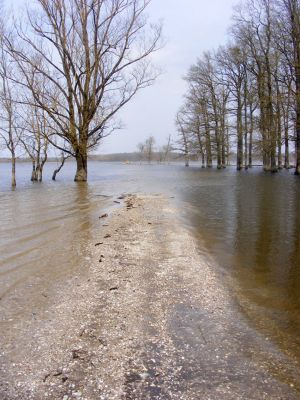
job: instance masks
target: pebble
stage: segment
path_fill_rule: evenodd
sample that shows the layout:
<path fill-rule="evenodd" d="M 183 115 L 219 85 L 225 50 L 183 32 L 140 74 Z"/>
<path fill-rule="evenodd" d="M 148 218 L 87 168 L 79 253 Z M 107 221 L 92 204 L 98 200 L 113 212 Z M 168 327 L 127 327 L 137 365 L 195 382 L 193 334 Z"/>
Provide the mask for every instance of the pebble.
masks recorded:
<path fill-rule="evenodd" d="M 139 373 L 140 377 L 144 380 L 148 378 L 150 376 L 149 373 L 140 373 L 140 375 Z"/>

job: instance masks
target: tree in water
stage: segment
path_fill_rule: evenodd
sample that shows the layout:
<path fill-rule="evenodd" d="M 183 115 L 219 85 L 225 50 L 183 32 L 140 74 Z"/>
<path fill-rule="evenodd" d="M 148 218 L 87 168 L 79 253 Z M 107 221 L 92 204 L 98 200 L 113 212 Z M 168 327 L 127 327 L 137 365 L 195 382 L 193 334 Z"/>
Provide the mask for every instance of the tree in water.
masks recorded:
<path fill-rule="evenodd" d="M 189 130 L 186 123 L 185 118 L 185 111 L 186 110 L 182 109 L 177 113 L 176 120 L 176 124 L 180 137 L 177 143 L 180 147 L 173 149 L 181 152 L 184 154 L 185 164 L 186 167 L 189 167 L 190 157 L 190 147 Z"/>
<path fill-rule="evenodd" d="M 3 19 L 0 19 L 0 137 L 4 145 L 4 149 L 9 151 L 11 160 L 11 186 L 16 188 L 16 166 L 17 150 L 19 143 L 19 136 L 21 132 L 17 119 L 17 106 L 14 97 L 16 97 L 15 85 L 13 85 L 11 78 L 15 72 L 13 68 L 8 54 L 6 53 L 4 41 L 5 25 Z M 1 5 L 0 6 L 0 12 L 3 12 Z"/>
<path fill-rule="evenodd" d="M 283 168 L 290 169 L 290 144 L 295 143 L 295 174 L 300 175 L 300 5 L 298 0 L 244 0 L 235 8 L 229 43 L 216 51 L 205 52 L 189 70 L 185 78 L 188 85 L 184 107 L 186 115 L 190 115 L 189 122 L 185 119 L 184 131 L 190 135 L 190 151 L 201 154 L 206 151 L 207 165 L 213 165 L 208 160 L 216 159 L 217 167 L 221 168 L 228 163 L 230 150 L 236 143 L 236 165 L 238 170 L 252 168 L 254 157 L 262 163 L 265 171 L 277 172 Z"/>
<path fill-rule="evenodd" d="M 48 138 L 49 142 L 60 150 L 75 157 L 77 166 L 75 181 L 87 181 L 87 173 L 88 151 L 98 145 L 99 141 L 109 133 L 108 125 L 113 125 L 112 121 L 117 112 L 134 97 L 139 90 L 152 84 L 158 75 L 148 59 L 160 47 L 161 26 L 149 24 L 145 13 L 151 1 L 137 0 L 128 1 L 112 0 L 67 0 L 63 1 L 53 0 L 35 0 L 26 20 L 27 26 L 23 28 L 24 23 L 16 26 L 14 35 L 6 35 L 6 45 L 22 76 L 20 87 L 26 91 L 20 100 L 25 104 L 29 104 L 28 91 L 39 108 L 48 115 L 51 125 L 51 134 Z M 44 80 L 43 90 L 36 90 L 35 77 Z M 53 140 L 54 135 L 60 137 L 62 141 Z M 67 143 L 67 147 L 62 147 L 61 142 Z"/>
<path fill-rule="evenodd" d="M 52 176 L 52 180 L 55 181 L 56 179 L 57 174 L 60 172 L 64 165 L 66 160 L 71 156 L 67 154 L 66 155 L 63 151 L 61 154 L 60 162 L 59 166 L 55 169 Z"/>
<path fill-rule="evenodd" d="M 142 143 L 142 142 L 137 145 L 138 155 L 139 153 L 139 160 L 141 164 L 144 159 L 145 153 L 145 143 Z"/>
<path fill-rule="evenodd" d="M 44 165 L 47 161 L 49 148 L 47 114 L 34 104 L 26 107 L 26 113 L 23 112 L 20 117 L 22 117 L 24 130 L 20 140 L 27 154 L 32 162 L 32 168 L 31 181 L 36 182 L 34 181 L 42 182 Z"/>
<path fill-rule="evenodd" d="M 154 153 L 155 139 L 153 136 L 149 136 L 149 137 L 145 142 L 145 147 L 144 149 L 147 160 L 149 164 L 150 164 L 153 159 Z"/>

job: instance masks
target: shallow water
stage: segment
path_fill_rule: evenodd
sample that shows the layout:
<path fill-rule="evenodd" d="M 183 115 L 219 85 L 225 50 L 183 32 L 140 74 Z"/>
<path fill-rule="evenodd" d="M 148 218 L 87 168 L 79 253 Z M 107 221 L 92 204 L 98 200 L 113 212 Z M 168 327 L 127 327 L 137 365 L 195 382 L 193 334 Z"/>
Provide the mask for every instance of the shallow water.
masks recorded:
<path fill-rule="evenodd" d="M 100 229 L 98 216 L 103 211 L 114 205 L 113 200 L 122 192 L 164 193 L 174 198 L 181 212 L 180 219 L 192 230 L 199 241 L 199 251 L 214 263 L 235 296 L 240 308 L 254 326 L 263 331 L 286 351 L 300 360 L 300 215 L 299 211 L 300 185 L 299 178 L 286 171 L 276 175 L 263 174 L 259 169 L 238 173 L 231 167 L 225 171 L 203 170 L 195 166 L 188 169 L 180 165 L 131 165 L 91 162 L 89 166 L 89 184 L 74 184 L 73 179 L 75 165 L 68 162 L 55 183 L 50 180 L 55 164 L 47 163 L 43 184 L 29 182 L 31 164 L 18 164 L 18 188 L 12 192 L 9 187 L 9 164 L 0 164 L 0 191 L 1 213 L 0 238 L 0 298 L 13 297 L 24 285 L 28 288 L 26 296 L 34 295 L 35 290 L 30 288 L 33 282 L 45 287 L 63 275 L 80 270 L 87 255 L 88 244 L 96 239 Z M 15 305 L 4 318 L 23 313 L 26 302 Z"/>

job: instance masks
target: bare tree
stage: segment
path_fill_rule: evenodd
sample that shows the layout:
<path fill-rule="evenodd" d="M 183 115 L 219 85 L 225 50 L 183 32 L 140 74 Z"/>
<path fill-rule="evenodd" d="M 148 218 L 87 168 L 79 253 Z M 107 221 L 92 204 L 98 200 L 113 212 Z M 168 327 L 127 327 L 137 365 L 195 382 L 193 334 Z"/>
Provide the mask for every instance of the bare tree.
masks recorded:
<path fill-rule="evenodd" d="M 295 86 L 295 121 L 296 139 L 295 137 L 296 145 L 296 165 L 295 174 L 300 176 L 300 5 L 298 0 L 281 0 L 279 3 L 280 10 L 284 12 L 285 17 L 284 21 L 286 22 L 284 25 L 286 33 L 288 33 L 290 40 L 292 44 L 292 49 L 291 53 L 292 57 L 286 57 L 287 60 L 290 60 L 289 64 L 292 70 L 292 74 Z M 286 48 L 285 47 L 283 52 L 286 56 Z"/>
<path fill-rule="evenodd" d="M 171 135 L 169 135 L 167 139 L 167 143 L 164 145 L 159 147 L 156 153 L 157 153 L 157 161 L 160 163 L 165 163 L 165 162 L 169 163 L 169 155 L 172 149 L 171 140 Z"/>
<path fill-rule="evenodd" d="M 237 169 L 252 167 L 254 152 L 261 157 L 265 171 L 277 172 L 283 167 L 290 168 L 290 143 L 295 142 L 296 164 L 295 174 L 300 174 L 300 5 L 298 0 L 243 0 L 235 11 L 233 24 L 231 28 L 231 40 L 228 45 L 215 52 L 206 52 L 190 69 L 185 78 L 188 84 L 183 116 L 184 132 L 189 135 L 190 152 L 202 154 L 202 164 L 206 152 L 207 166 L 211 165 L 212 158 L 216 157 L 218 169 L 224 167 L 233 144 L 237 142 Z"/>
<path fill-rule="evenodd" d="M 1 20 L 0 42 L 0 117 L 0 136 L 4 143 L 5 149 L 9 151 L 11 158 L 11 183 L 12 187 L 16 187 L 16 152 L 19 142 L 19 132 L 16 113 L 16 105 L 14 101 L 14 88 L 10 79 L 13 73 L 13 70 L 8 56 L 5 51 L 3 39 L 3 33 L 4 27 Z"/>
<path fill-rule="evenodd" d="M 22 75 L 22 80 L 18 83 L 25 89 L 20 103 L 31 104 L 33 99 L 36 105 L 47 114 L 51 123 L 51 132 L 48 137 L 49 142 L 61 150 L 75 157 L 77 165 L 75 181 L 85 181 L 87 177 L 87 159 L 88 151 L 97 146 L 100 140 L 110 132 L 108 126 L 117 112 L 132 99 L 138 90 L 152 84 L 157 75 L 149 60 L 152 53 L 160 47 L 161 25 L 149 25 L 145 12 L 151 0 L 36 0 L 27 14 L 27 27 L 22 23 L 16 25 L 14 35 L 7 36 L 6 43 L 9 53 L 14 59 Z M 55 139 L 56 135 L 69 145 L 65 148 Z M 43 80 L 43 90 L 37 90 L 36 83 Z"/>
<path fill-rule="evenodd" d="M 243 159 L 244 155 L 243 150 L 244 143 L 243 126 L 243 110 L 245 103 L 245 98 L 244 94 L 246 81 L 245 56 L 240 47 L 236 46 L 231 46 L 226 49 L 219 50 L 218 58 L 223 70 L 224 78 L 229 85 L 232 96 L 236 104 L 236 120 L 237 142 L 237 170 L 241 170 L 243 166 Z M 246 142 L 245 147 L 246 149 Z"/>
<path fill-rule="evenodd" d="M 259 102 L 260 120 L 260 128 L 264 169 L 267 171 L 277 172 L 276 153 L 277 139 L 274 112 L 275 105 L 274 98 L 275 99 L 273 73 L 275 52 L 274 33 L 274 20 L 272 10 L 272 0 L 247 0 L 235 15 L 235 24 L 233 28 L 234 35 L 238 40 L 241 46 L 246 50 L 248 57 L 247 69 L 255 76 Z"/>
<path fill-rule="evenodd" d="M 167 141 L 166 145 L 164 145 L 162 149 L 163 151 L 163 161 L 169 163 L 169 159 L 170 153 L 172 150 L 171 139 L 171 135 L 169 135 L 167 139 Z"/>
<path fill-rule="evenodd" d="M 145 154 L 149 163 L 153 160 L 154 150 L 155 142 L 155 138 L 153 136 L 149 136 L 149 137 L 145 142 L 145 149 L 144 147 Z"/>
<path fill-rule="evenodd" d="M 189 135 L 189 131 L 186 125 L 185 116 L 185 111 L 186 110 L 182 109 L 177 113 L 176 120 L 176 124 L 180 137 L 177 143 L 178 147 L 175 147 L 175 150 L 182 152 L 184 154 L 185 162 L 185 166 L 189 168 L 190 156 L 190 148 Z"/>
<path fill-rule="evenodd" d="M 33 103 L 25 108 L 23 107 L 20 113 L 21 126 L 23 127 L 23 134 L 19 139 L 32 162 L 32 168 L 31 181 L 37 181 L 42 182 L 43 176 L 43 169 L 48 157 L 49 142 L 48 139 L 48 129 L 47 116 L 45 111 L 36 106 Z"/>
<path fill-rule="evenodd" d="M 55 169 L 52 176 L 52 180 L 55 181 L 56 179 L 57 174 L 60 172 L 64 165 L 66 160 L 70 157 L 70 155 L 63 152 L 61 154 L 60 162 L 59 166 Z"/>
<path fill-rule="evenodd" d="M 226 85 L 225 87 L 221 78 L 212 53 L 207 51 L 198 62 L 191 67 L 185 79 L 189 85 L 189 93 L 188 98 L 192 99 L 194 103 L 196 98 L 200 106 L 199 110 L 205 111 L 203 120 L 206 126 L 206 132 L 207 146 L 212 145 L 212 139 L 210 136 L 210 132 L 214 132 L 214 136 L 213 140 L 215 148 L 217 163 L 217 168 L 220 169 L 226 166 L 225 157 L 226 159 L 226 126 L 226 105 L 228 97 L 228 91 Z M 208 164 L 211 166 L 211 156 L 210 149 L 207 153 L 209 160 Z"/>
<path fill-rule="evenodd" d="M 144 160 L 145 152 L 145 143 L 139 143 L 137 146 L 137 148 L 139 153 L 140 159 L 140 163 Z"/>

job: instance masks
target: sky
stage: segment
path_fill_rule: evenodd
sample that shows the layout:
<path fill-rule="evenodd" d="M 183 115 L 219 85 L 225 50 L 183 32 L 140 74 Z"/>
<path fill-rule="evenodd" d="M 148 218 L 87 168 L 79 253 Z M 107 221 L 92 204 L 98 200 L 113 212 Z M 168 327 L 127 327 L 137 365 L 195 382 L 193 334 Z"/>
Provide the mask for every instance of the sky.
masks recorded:
<path fill-rule="evenodd" d="M 166 46 L 155 55 L 155 63 L 161 68 L 163 72 L 154 85 L 140 91 L 134 99 L 117 115 L 122 121 L 124 128 L 104 139 L 97 152 L 103 154 L 135 151 L 138 143 L 145 141 L 151 134 L 155 137 L 157 147 L 166 144 L 168 136 L 176 137 L 176 128 L 174 122 L 176 113 L 184 101 L 183 96 L 186 90 L 185 83 L 182 78 L 191 66 L 204 51 L 212 49 L 226 43 L 228 37 L 227 32 L 229 27 L 234 6 L 238 0 L 152 0 L 148 10 L 149 18 L 154 22 L 163 21 L 163 33 Z"/>

